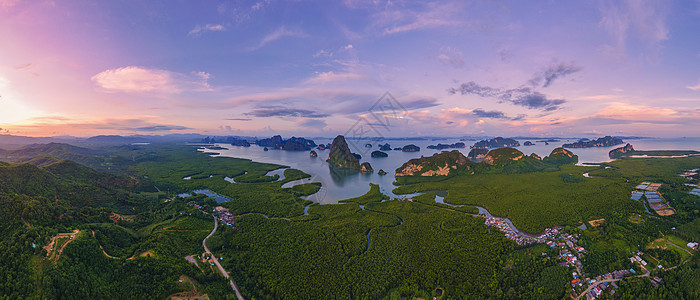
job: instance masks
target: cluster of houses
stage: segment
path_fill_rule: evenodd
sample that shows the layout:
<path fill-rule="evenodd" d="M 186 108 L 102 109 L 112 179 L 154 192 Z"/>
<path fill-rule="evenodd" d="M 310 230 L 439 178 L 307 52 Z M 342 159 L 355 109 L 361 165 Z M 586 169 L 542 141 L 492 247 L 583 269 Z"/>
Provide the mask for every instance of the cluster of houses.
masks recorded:
<path fill-rule="evenodd" d="M 544 243 L 546 239 L 555 237 L 559 232 L 559 228 L 548 228 L 541 234 L 537 236 L 532 236 L 523 234 L 519 232 L 510 225 L 504 218 L 492 217 L 486 217 L 485 224 L 491 227 L 495 227 L 505 233 L 506 238 L 510 239 L 514 241 L 519 245 L 526 245 L 532 243 Z"/>
<path fill-rule="evenodd" d="M 193 201 L 191 201 L 187 203 L 187 205 L 195 208 L 199 209 L 200 212 L 204 214 L 206 214 L 208 213 L 204 211 L 202 206 Z M 183 215 L 187 214 L 191 216 L 193 214 L 191 213 L 187 213 L 187 212 L 183 210 L 184 211 L 180 211 L 179 214 Z"/>
<path fill-rule="evenodd" d="M 632 269 L 630 270 L 618 270 L 601 275 L 594 278 L 587 278 L 577 284 L 574 284 L 574 286 L 578 286 L 581 290 L 585 289 L 583 286 L 585 282 L 588 285 L 597 285 L 590 289 L 585 295 L 581 295 L 581 297 L 584 297 L 589 300 L 596 299 L 601 296 L 601 294 L 607 290 L 611 294 L 609 295 L 614 295 L 616 290 L 619 286 L 614 282 L 617 281 L 622 280 L 625 276 L 632 275 L 637 272 Z M 576 294 L 574 289 L 572 286 L 572 293 Z"/>
<path fill-rule="evenodd" d="M 641 265 L 646 266 L 647 264 L 648 263 L 639 256 L 640 255 L 636 255 L 630 258 L 631 263 L 639 262 Z"/>
<path fill-rule="evenodd" d="M 622 279 L 626 276 L 637 274 L 634 269 L 626 270 L 618 270 L 601 275 L 594 278 L 585 277 L 581 270 L 583 267 L 582 261 L 586 252 L 584 247 L 578 245 L 580 234 L 575 234 L 561 233 L 548 237 L 545 243 L 552 248 L 558 247 L 563 266 L 575 268 L 577 271 L 572 272 L 572 278 L 570 282 L 572 287 L 572 295 L 576 295 L 585 292 L 576 298 L 589 299 L 597 299 L 606 291 L 612 295 L 619 286 L 614 282 Z M 639 258 L 640 253 L 633 258 L 635 259 Z"/>
<path fill-rule="evenodd" d="M 692 249 L 694 250 L 698 250 L 699 243 L 697 242 L 688 242 L 686 245 L 687 247 Z"/>
<path fill-rule="evenodd" d="M 687 170 L 682 174 L 678 175 L 692 181 L 693 180 L 695 179 L 698 174 L 699 169 L 690 169 L 692 170 Z"/>
<path fill-rule="evenodd" d="M 606 290 L 609 290 L 610 294 L 613 295 L 618 287 L 616 283 L 614 282 L 603 282 L 590 290 L 585 296 L 587 300 L 591 300 L 596 299 Z"/>
<path fill-rule="evenodd" d="M 545 243 L 551 248 L 558 247 L 560 248 L 560 254 L 559 258 L 563 260 L 561 264 L 564 266 L 571 267 L 582 268 L 583 266 L 581 261 L 586 251 L 585 249 L 577 244 L 580 236 L 579 234 L 562 234 L 555 238 L 556 239 L 549 240 Z M 578 279 L 576 276 L 574 279 Z"/>
<path fill-rule="evenodd" d="M 662 279 L 662 278 L 655 276 L 651 278 L 651 284 L 655 287 L 657 287 L 661 281 Z"/>
<path fill-rule="evenodd" d="M 611 272 L 592 278 L 579 279 L 577 274 L 573 272 L 574 280 L 571 281 L 572 285 L 572 295 L 577 294 L 575 290 L 586 291 L 586 286 L 594 285 L 596 286 L 588 290 L 585 295 L 580 295 L 586 299 L 598 299 L 604 291 L 609 290 L 610 295 L 614 295 L 618 286 L 615 282 L 623 279 L 627 276 L 633 276 L 638 275 L 636 269 L 632 268 L 628 270 L 619 270 Z M 650 272 L 646 268 L 648 263 L 640 256 L 644 254 L 640 251 L 636 251 L 629 259 L 634 264 L 638 264 L 642 269 L 646 271 L 646 276 L 649 276 Z M 656 276 L 650 277 L 652 286 L 658 286 L 662 279 Z M 660 264 L 658 268 L 663 268 Z"/>
<path fill-rule="evenodd" d="M 234 216 L 228 209 L 221 206 L 217 206 L 214 210 L 218 215 L 218 219 L 224 224 L 232 228 L 233 229 L 235 229 L 234 222 Z"/>
<path fill-rule="evenodd" d="M 697 178 L 698 172 L 700 169 L 690 169 L 692 170 L 687 170 L 682 174 L 678 175 L 685 178 L 691 181 L 693 181 Z M 695 187 L 690 191 L 688 193 L 693 195 L 700 196 L 700 188 L 698 188 L 698 184 L 688 183 L 685 184 L 686 186 Z"/>

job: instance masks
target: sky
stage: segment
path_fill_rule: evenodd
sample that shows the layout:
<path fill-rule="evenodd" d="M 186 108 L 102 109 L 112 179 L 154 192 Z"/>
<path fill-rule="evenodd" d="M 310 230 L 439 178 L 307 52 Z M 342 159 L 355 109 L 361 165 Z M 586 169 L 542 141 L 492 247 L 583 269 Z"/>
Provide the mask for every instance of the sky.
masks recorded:
<path fill-rule="evenodd" d="M 700 136 L 700 0 L 540 1 L 303 1 L 172 1 L 46 1 L 0 0 L 0 134 L 35 136 L 72 136 L 192 133 L 223 135 L 333 137 L 338 134 L 394 137 L 427 136 L 648 136 L 667 137 Z"/>

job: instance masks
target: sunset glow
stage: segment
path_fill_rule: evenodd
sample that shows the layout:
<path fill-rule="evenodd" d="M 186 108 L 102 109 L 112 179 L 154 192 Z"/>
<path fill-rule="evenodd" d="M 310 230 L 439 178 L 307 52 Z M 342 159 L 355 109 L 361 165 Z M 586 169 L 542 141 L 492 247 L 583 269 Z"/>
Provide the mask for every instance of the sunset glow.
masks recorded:
<path fill-rule="evenodd" d="M 344 132 L 387 91 L 406 107 L 401 123 L 388 134 L 393 136 L 536 135 L 540 136 L 587 135 L 688 136 L 700 123 L 700 1 L 548 1 L 502 2 L 442 1 L 428 2 L 396 1 L 246 1 L 240 2 L 216 1 L 38 1 L 0 0 L 0 126 L 2 134 L 37 136 L 69 135 L 199 133 L 225 135 L 262 135 L 332 136 Z"/>

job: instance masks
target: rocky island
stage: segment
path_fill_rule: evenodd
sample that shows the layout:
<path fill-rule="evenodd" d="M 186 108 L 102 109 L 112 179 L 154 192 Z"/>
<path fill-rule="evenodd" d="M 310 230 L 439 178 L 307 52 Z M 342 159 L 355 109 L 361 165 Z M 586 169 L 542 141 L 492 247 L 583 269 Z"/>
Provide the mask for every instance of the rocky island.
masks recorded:
<path fill-rule="evenodd" d="M 371 157 L 376 158 L 388 157 L 388 154 L 384 152 L 380 151 L 376 150 L 378 151 L 374 151 L 371 153 Z"/>
<path fill-rule="evenodd" d="M 471 169 L 474 163 L 468 160 L 462 153 L 457 150 L 450 151 L 452 152 L 445 151 L 437 153 L 432 156 L 412 159 L 402 165 L 400 168 L 396 169 L 396 177 L 407 176 L 424 176 L 447 175 L 454 171 L 462 171 Z"/>
<path fill-rule="evenodd" d="M 542 160 L 545 162 L 552 163 L 556 165 L 573 164 L 578 163 L 578 156 L 572 152 L 561 147 L 553 149 L 549 156 L 546 157 Z"/>
<path fill-rule="evenodd" d="M 241 139 L 233 139 L 233 140 L 231 143 L 232 146 L 236 146 L 249 147 L 251 146 L 249 142 L 247 140 Z"/>
<path fill-rule="evenodd" d="M 429 149 L 435 149 L 440 150 L 454 148 L 464 148 L 466 147 L 465 143 L 459 142 L 452 144 L 442 144 L 438 143 L 437 145 L 430 145 L 426 147 Z"/>
<path fill-rule="evenodd" d="M 392 149 L 390 145 L 390 144 L 386 143 L 388 144 L 382 144 L 384 145 L 380 144 L 379 146 L 379 150 L 384 151 L 391 151 Z"/>
<path fill-rule="evenodd" d="M 410 145 L 407 145 L 402 148 L 401 147 L 401 151 L 406 152 L 416 152 L 420 151 L 420 147 L 413 144 L 408 144 Z"/>
<path fill-rule="evenodd" d="M 360 172 L 365 173 L 370 173 L 374 172 L 374 171 L 369 162 L 365 162 L 361 164 L 360 168 Z"/>
<path fill-rule="evenodd" d="M 526 155 L 522 152 L 514 148 L 508 147 L 490 150 L 486 155 L 482 154 L 485 149 L 478 149 L 479 156 L 483 156 L 483 160 L 479 164 L 470 160 L 457 150 L 454 150 L 450 152 L 444 151 L 429 157 L 424 157 L 410 160 L 401 167 L 396 170 L 396 177 L 415 176 L 441 176 L 452 175 L 457 173 L 466 174 L 489 173 L 521 173 L 543 171 L 555 171 L 559 170 L 559 166 L 566 164 L 574 164 L 578 162 L 578 157 L 568 150 L 561 148 L 557 148 L 552 151 L 549 156 L 542 159 L 536 154 Z"/>
<path fill-rule="evenodd" d="M 522 152 L 514 148 L 506 147 L 504 148 L 500 148 L 489 151 L 484 158 L 482 162 L 489 165 L 503 165 L 509 162 L 513 161 L 517 161 L 525 156 Z"/>
<path fill-rule="evenodd" d="M 594 140 L 581 140 L 577 142 L 573 143 L 563 144 L 562 147 L 567 148 L 579 148 L 602 147 L 608 147 L 618 145 L 624 143 L 622 139 L 616 137 L 607 136 L 600 138 Z"/>
<path fill-rule="evenodd" d="M 525 143 L 524 141 L 524 146 L 532 146 L 535 144 L 530 141 L 526 141 Z"/>
<path fill-rule="evenodd" d="M 255 143 L 260 146 L 275 149 L 291 151 L 307 151 L 318 146 L 312 140 L 308 140 L 304 138 L 293 137 L 287 140 L 283 140 L 280 135 L 272 136 L 274 137 L 259 140 Z"/>
<path fill-rule="evenodd" d="M 478 148 L 474 148 L 470 150 L 467 157 L 472 160 L 477 161 L 481 161 L 486 155 L 489 152 L 488 149 Z"/>
<path fill-rule="evenodd" d="M 360 164 L 358 158 L 353 155 L 349 148 L 344 136 L 338 135 L 333 141 L 330 147 L 329 156 L 327 160 L 332 165 L 344 168 L 352 169 L 356 170 L 360 170 Z"/>
<path fill-rule="evenodd" d="M 612 158 L 617 158 L 623 156 L 627 153 L 634 152 L 635 150 L 632 145 L 628 143 L 626 146 L 617 148 L 610 151 L 609 152 L 609 157 Z"/>
<path fill-rule="evenodd" d="M 318 156 L 318 154 L 313 150 L 311 150 L 309 154 L 310 156 L 310 157 L 314 158 Z"/>
<path fill-rule="evenodd" d="M 520 146 L 519 142 L 515 140 L 510 138 L 497 137 L 489 140 L 484 140 L 477 142 L 469 148 L 476 149 L 488 149 L 506 147 L 515 147 Z"/>

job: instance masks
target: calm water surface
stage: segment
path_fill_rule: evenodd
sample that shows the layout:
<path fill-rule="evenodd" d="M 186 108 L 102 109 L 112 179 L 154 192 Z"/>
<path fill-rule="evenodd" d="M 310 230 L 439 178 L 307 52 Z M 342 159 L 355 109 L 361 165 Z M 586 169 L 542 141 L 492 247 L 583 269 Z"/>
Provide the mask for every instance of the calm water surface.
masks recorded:
<path fill-rule="evenodd" d="M 315 150 L 319 156 L 315 158 L 311 158 L 308 151 L 289 151 L 277 150 L 263 151 L 263 148 L 256 145 L 249 147 L 239 147 L 226 144 L 216 144 L 229 150 L 216 150 L 200 149 L 200 151 L 220 154 L 217 156 L 244 158 L 259 162 L 270 163 L 288 166 L 299 169 L 313 176 L 311 178 L 286 184 L 284 188 L 298 183 L 315 182 L 321 182 L 323 187 L 320 192 L 307 198 L 312 201 L 327 204 L 336 203 L 340 200 L 360 196 L 369 191 L 369 183 L 374 183 L 379 185 L 382 192 L 391 197 L 400 197 L 392 193 L 395 170 L 408 160 L 424 156 L 430 156 L 442 150 L 427 149 L 427 145 L 434 145 L 438 143 L 449 144 L 460 142 L 460 139 L 442 139 L 438 140 L 405 140 L 399 141 L 393 140 L 380 142 L 390 144 L 392 148 L 399 147 L 410 144 L 415 144 L 422 149 L 418 152 L 384 151 L 390 155 L 385 158 L 370 158 L 370 153 L 378 149 L 378 145 L 373 143 L 371 148 L 364 147 L 365 143 L 361 141 L 347 140 L 352 151 L 363 156 L 360 162 L 370 162 L 375 172 L 371 174 L 362 174 L 358 172 L 340 170 L 330 167 L 325 161 L 328 157 L 328 150 Z M 700 138 L 688 138 L 686 139 L 633 139 L 624 141 L 632 144 L 636 150 L 700 150 Z M 590 163 L 607 162 L 611 160 L 608 156 L 608 152 L 612 149 L 620 146 L 604 147 L 569 149 L 579 156 L 580 163 Z M 522 146 L 526 140 L 519 140 L 521 146 L 515 147 L 526 154 L 535 153 L 542 157 L 547 156 L 554 148 L 576 140 L 561 140 L 557 142 L 549 142 L 549 146 L 531 139 L 535 146 Z M 465 155 L 469 153 L 469 147 L 476 141 L 463 141 L 468 147 L 457 149 Z M 330 143 L 332 139 L 314 139 L 317 144 Z M 388 175 L 381 176 L 376 173 L 380 169 L 386 171 Z M 283 180 L 282 169 L 269 174 L 280 174 Z M 446 149 L 450 151 L 456 149 Z"/>

